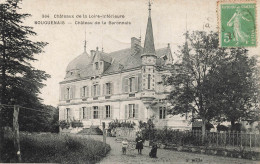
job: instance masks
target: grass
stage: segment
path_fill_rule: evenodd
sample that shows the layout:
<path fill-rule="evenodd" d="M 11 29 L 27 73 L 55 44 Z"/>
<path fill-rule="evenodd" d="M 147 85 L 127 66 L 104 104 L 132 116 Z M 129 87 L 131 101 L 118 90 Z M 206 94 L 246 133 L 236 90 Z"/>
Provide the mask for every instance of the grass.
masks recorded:
<path fill-rule="evenodd" d="M 90 139 L 83 138 L 56 134 L 47 133 L 45 134 L 20 134 L 20 140 L 21 150 L 22 162 L 27 163 L 32 163 L 30 162 L 37 163 L 95 163 L 105 157 L 110 150 L 110 146 L 106 144 L 106 145 L 101 142 Z M 5 152 L 1 155 L 5 162 L 16 162 L 14 153 L 13 142 L 11 138 L 6 138 L 4 147 Z"/>

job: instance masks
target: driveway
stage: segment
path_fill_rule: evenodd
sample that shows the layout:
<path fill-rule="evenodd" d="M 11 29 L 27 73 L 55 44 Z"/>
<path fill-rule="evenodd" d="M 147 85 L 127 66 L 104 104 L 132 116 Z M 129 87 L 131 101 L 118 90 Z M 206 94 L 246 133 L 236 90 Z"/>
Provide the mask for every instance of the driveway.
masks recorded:
<path fill-rule="evenodd" d="M 175 151 L 163 149 L 158 149 L 157 154 L 158 158 L 154 159 L 149 157 L 149 153 L 151 148 L 145 147 L 144 148 L 142 154 L 143 155 L 139 155 L 136 149 L 130 150 L 128 149 L 126 155 L 122 155 L 121 146 L 121 142 L 117 142 L 115 137 L 107 137 L 106 142 L 111 145 L 111 150 L 107 156 L 98 163 L 103 164 L 120 164 L 129 163 L 133 164 L 154 163 L 207 163 L 216 164 L 214 163 L 223 164 L 247 164 L 258 163 L 257 161 L 253 161 L 249 160 L 234 158 L 215 156 L 199 154 Z M 98 136 L 94 135 L 96 136 L 88 136 L 88 137 L 92 138 L 96 140 L 103 140 L 103 136 Z"/>

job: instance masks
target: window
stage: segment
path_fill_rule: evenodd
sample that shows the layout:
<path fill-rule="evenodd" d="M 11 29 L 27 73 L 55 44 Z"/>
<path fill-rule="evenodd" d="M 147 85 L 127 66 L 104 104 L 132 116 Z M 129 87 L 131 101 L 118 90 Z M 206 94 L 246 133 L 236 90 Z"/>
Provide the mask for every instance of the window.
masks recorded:
<path fill-rule="evenodd" d="M 136 111 L 135 110 L 135 104 L 129 104 L 129 118 L 135 118 Z"/>
<path fill-rule="evenodd" d="M 134 92 L 135 90 L 135 77 L 131 77 L 130 79 L 129 77 L 129 92 Z"/>
<path fill-rule="evenodd" d="M 94 106 L 93 109 L 93 119 L 98 119 L 99 118 L 98 111 L 98 106 Z"/>
<path fill-rule="evenodd" d="M 65 98 L 68 99 L 70 98 L 70 88 L 66 88 L 66 94 Z"/>
<path fill-rule="evenodd" d="M 82 97 L 86 97 L 87 95 L 87 86 L 83 86 L 85 87 L 82 87 Z"/>
<path fill-rule="evenodd" d="M 99 63 L 97 62 L 95 62 L 95 69 L 98 70 L 99 68 Z"/>
<path fill-rule="evenodd" d="M 98 84 L 94 84 L 96 85 L 93 85 L 93 92 L 94 96 L 93 94 L 94 97 L 98 95 Z"/>
<path fill-rule="evenodd" d="M 88 118 L 87 117 L 86 107 L 82 107 L 82 118 L 84 119 Z"/>
<path fill-rule="evenodd" d="M 165 119 L 166 117 L 166 107 L 160 107 L 159 110 L 159 118 L 161 119 Z"/>
<path fill-rule="evenodd" d="M 110 105 L 106 105 L 105 107 L 106 113 L 106 118 L 111 118 L 111 109 Z"/>
<path fill-rule="evenodd" d="M 151 76 L 152 75 L 148 74 L 148 89 L 152 88 L 151 87 Z"/>
<path fill-rule="evenodd" d="M 70 111 L 70 108 L 66 108 L 66 120 L 68 121 L 70 117 L 69 115 Z"/>
<path fill-rule="evenodd" d="M 111 83 L 106 83 L 106 87 L 105 85 L 106 89 L 106 93 L 107 95 L 112 94 L 111 91 Z"/>

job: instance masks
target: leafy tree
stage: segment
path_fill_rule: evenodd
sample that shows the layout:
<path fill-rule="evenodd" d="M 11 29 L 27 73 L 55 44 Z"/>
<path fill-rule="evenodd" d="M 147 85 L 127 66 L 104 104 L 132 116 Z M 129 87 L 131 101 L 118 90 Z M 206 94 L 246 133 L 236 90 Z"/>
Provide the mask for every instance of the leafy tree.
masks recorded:
<path fill-rule="evenodd" d="M 44 86 L 43 81 L 50 77 L 50 76 L 43 71 L 35 69 L 30 63 L 36 60 L 34 56 L 35 54 L 39 54 L 43 52 L 42 50 L 47 43 L 43 42 L 38 42 L 30 40 L 36 33 L 32 31 L 32 27 L 24 26 L 23 23 L 24 19 L 30 16 L 29 14 L 22 14 L 18 12 L 20 8 L 18 7 L 21 0 L 6 0 L 0 4 L 0 73 L 0 93 L 1 91 L 0 100 L 0 104 L 17 104 L 28 107 L 38 108 L 41 104 L 38 95 L 40 93 L 40 89 Z M 0 115 L 0 128 L 4 126 L 8 126 L 12 125 L 12 111 L 2 107 Z M 1 142 L 3 138 L 3 132 L 0 132 L 1 136 Z"/>
<path fill-rule="evenodd" d="M 217 62 L 223 55 L 224 49 L 218 47 L 218 34 L 214 33 L 206 34 L 206 32 L 197 31 L 189 35 L 187 32 L 186 37 L 187 41 L 186 41 L 185 45 L 181 46 L 179 51 L 176 53 L 183 59 L 178 63 L 174 64 L 171 76 L 166 81 L 173 86 L 173 91 L 169 94 L 169 99 L 174 108 L 168 112 L 175 114 L 181 114 L 189 112 L 193 113 L 193 117 L 197 118 L 202 120 L 202 134 L 204 139 L 206 123 L 211 121 L 217 114 L 216 106 L 206 95 L 207 92 L 212 92 L 213 88 L 212 87 L 208 88 L 205 84 L 206 79 L 209 72 L 216 68 Z"/>
<path fill-rule="evenodd" d="M 253 119 L 256 109 L 257 108 L 253 108 L 253 104 L 258 104 L 257 95 L 260 95 L 256 86 L 259 86 L 255 79 L 259 79 L 259 77 L 256 73 L 256 59 L 248 57 L 246 49 L 242 48 L 220 48 L 218 45 L 218 34 L 212 32 L 208 34 L 206 32 L 196 31 L 191 34 L 187 33 L 186 36 L 187 41 L 180 49 L 177 53 L 181 58 L 183 60 L 173 65 L 172 74 L 166 81 L 173 86 L 173 91 L 169 94 L 169 99 L 173 107 L 169 112 L 173 114 L 183 114 L 188 112 L 192 113 L 194 119 L 202 119 L 202 135 L 204 140 L 206 123 L 213 120 L 222 121 L 228 120 L 233 122 L 238 121 L 243 118 L 246 119 Z"/>
<path fill-rule="evenodd" d="M 214 100 L 222 111 L 218 113 L 220 113 L 219 119 L 223 121 L 231 121 L 231 130 L 234 129 L 235 123 L 241 120 L 247 120 L 254 121 L 258 120 L 259 108 L 258 106 L 259 102 L 259 72 L 258 74 L 259 67 L 257 67 L 257 61 L 255 57 L 249 57 L 247 49 L 241 48 L 231 48 L 222 63 L 215 68 L 214 72 L 210 72 L 208 79 L 208 84 L 212 85 L 214 83 L 214 87 L 215 93 L 219 95 L 217 99 Z"/>
<path fill-rule="evenodd" d="M 25 108 L 21 107 L 20 109 L 19 116 L 19 128 L 21 131 L 38 132 L 56 132 L 56 134 L 59 130 L 58 112 L 58 108 L 48 105 L 40 105 L 38 109 L 32 110 Z M 40 111 L 40 112 L 38 111 L 39 109 Z"/>

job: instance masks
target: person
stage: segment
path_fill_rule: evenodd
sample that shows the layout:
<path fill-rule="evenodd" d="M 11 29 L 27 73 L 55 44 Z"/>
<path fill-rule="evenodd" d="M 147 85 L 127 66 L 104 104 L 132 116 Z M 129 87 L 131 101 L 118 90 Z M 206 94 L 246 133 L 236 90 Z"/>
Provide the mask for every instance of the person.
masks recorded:
<path fill-rule="evenodd" d="M 136 140 L 136 149 L 138 149 L 138 154 L 142 154 L 143 144 L 144 141 L 139 133 L 138 134 Z"/>
<path fill-rule="evenodd" d="M 155 143 L 152 147 L 151 152 L 149 154 L 150 157 L 153 158 L 157 158 L 157 149 L 158 147 Z"/>
<path fill-rule="evenodd" d="M 124 138 L 122 142 L 122 150 L 123 154 L 126 154 L 126 149 L 128 145 L 128 142 L 126 138 Z"/>
<path fill-rule="evenodd" d="M 243 31 L 242 26 L 242 20 L 244 20 L 248 22 L 251 21 L 245 17 L 244 16 L 242 12 L 240 7 L 238 7 L 237 6 L 236 11 L 233 15 L 231 19 L 228 21 L 227 26 L 233 26 L 233 32 L 235 37 L 235 41 L 238 42 L 235 44 L 243 43 L 247 43 L 248 41 L 249 35 L 248 35 Z"/>

